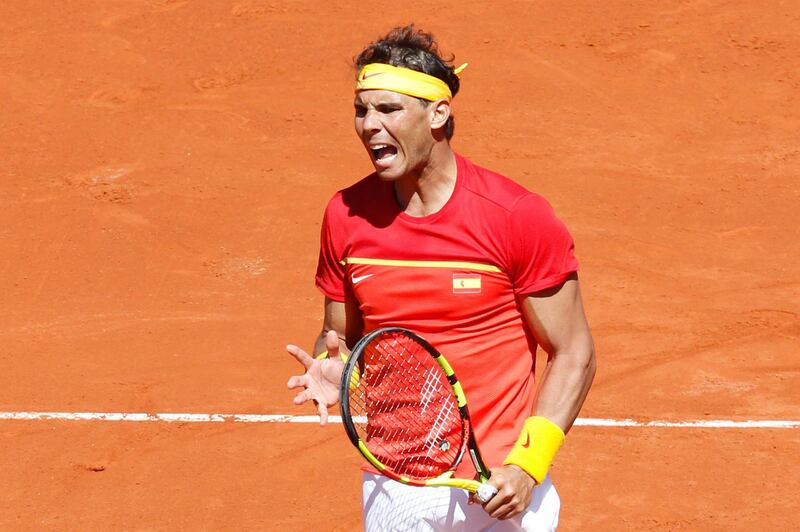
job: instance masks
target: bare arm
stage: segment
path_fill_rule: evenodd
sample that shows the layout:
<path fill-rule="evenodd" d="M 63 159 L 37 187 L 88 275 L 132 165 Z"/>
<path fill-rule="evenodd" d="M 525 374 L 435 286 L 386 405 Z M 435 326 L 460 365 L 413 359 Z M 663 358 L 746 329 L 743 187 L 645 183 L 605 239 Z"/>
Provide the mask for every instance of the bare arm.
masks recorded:
<path fill-rule="evenodd" d="M 589 390 L 595 374 L 595 355 L 593 342 L 583 308 L 577 275 L 572 275 L 561 285 L 527 296 L 523 303 L 524 316 L 538 343 L 548 353 L 548 363 L 542 377 L 537 400 L 531 411 L 532 415 L 545 417 L 560 427 L 566 433 L 574 422 Z M 529 505 L 535 481 L 525 470 L 513 463 L 493 469 L 490 482 L 498 488 L 498 494 L 483 507 L 493 518 L 506 519 L 520 513 Z"/>
<path fill-rule="evenodd" d="M 593 341 L 584 312 L 577 275 L 573 275 L 560 286 L 528 296 L 523 304 L 525 318 L 538 343 L 548 353 L 548 364 L 542 376 L 537 400 L 531 414 L 546 417 L 561 427 L 565 433 L 571 428 L 583 404 L 595 374 L 596 362 Z"/>
<path fill-rule="evenodd" d="M 326 297 L 324 305 L 323 327 L 314 344 L 314 354 L 328 351 L 330 356 L 334 356 L 326 344 L 326 338 L 328 331 L 334 331 L 339 339 L 338 352 L 349 354 L 348 346 L 352 346 L 362 334 L 363 327 L 356 303 L 336 301 Z"/>
<path fill-rule="evenodd" d="M 361 322 L 354 303 L 339 302 L 325 298 L 323 327 L 315 342 L 313 353 L 317 354 L 327 351 L 328 356 L 321 359 L 314 358 L 298 346 L 291 344 L 286 347 L 288 353 L 305 367 L 305 374 L 292 376 L 287 383 L 289 389 L 302 388 L 294 397 L 294 403 L 299 405 L 311 400 L 315 403 L 320 416 L 321 425 L 327 424 L 328 407 L 334 406 L 338 401 L 340 382 L 344 365 L 339 353 L 349 354 L 348 339 L 359 337 L 361 329 Z"/>

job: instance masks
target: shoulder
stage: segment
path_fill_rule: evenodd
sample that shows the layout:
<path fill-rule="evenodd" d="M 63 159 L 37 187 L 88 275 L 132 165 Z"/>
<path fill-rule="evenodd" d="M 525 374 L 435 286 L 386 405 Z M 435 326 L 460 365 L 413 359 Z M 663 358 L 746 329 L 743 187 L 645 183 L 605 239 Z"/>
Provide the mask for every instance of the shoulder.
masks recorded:
<path fill-rule="evenodd" d="M 357 224 L 383 225 L 390 221 L 396 210 L 391 184 L 381 180 L 373 173 L 350 186 L 338 191 L 329 201 L 325 211 L 325 219 L 334 220 L 342 225 Z"/>
<path fill-rule="evenodd" d="M 337 213 L 343 210 L 351 209 L 359 204 L 363 204 L 376 197 L 381 189 L 381 180 L 374 174 L 370 174 L 353 184 L 336 192 L 330 199 L 327 206 L 326 211 Z"/>
<path fill-rule="evenodd" d="M 504 210 L 510 215 L 520 211 L 547 211 L 552 209 L 545 198 L 529 190 L 512 179 L 493 171 L 487 169 L 473 163 L 466 158 L 460 157 L 466 177 L 465 189 L 469 191 L 473 196 L 482 201 L 495 205 Z"/>

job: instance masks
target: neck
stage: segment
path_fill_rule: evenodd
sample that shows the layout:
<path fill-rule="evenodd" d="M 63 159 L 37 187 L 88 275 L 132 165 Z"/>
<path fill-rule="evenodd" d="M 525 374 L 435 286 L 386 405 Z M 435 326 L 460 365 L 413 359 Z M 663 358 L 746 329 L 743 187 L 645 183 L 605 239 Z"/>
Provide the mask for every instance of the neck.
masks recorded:
<path fill-rule="evenodd" d="M 416 217 L 426 216 L 438 212 L 447 202 L 454 192 L 457 176 L 457 165 L 454 153 L 447 142 L 433 147 L 427 163 L 414 173 L 394 182 L 396 200 L 408 215 Z"/>

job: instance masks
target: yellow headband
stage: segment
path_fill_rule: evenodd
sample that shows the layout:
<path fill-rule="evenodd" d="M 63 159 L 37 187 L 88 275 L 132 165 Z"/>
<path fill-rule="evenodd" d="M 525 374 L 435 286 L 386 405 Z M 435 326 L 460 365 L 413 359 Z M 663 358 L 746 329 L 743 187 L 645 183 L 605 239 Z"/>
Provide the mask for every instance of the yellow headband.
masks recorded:
<path fill-rule="evenodd" d="M 388 90 L 432 101 L 452 98 L 452 94 L 447 84 L 439 78 L 413 70 L 381 63 L 371 63 L 363 67 L 357 76 L 356 91 L 369 90 Z M 457 76 L 467 67 L 466 62 L 454 70 Z"/>

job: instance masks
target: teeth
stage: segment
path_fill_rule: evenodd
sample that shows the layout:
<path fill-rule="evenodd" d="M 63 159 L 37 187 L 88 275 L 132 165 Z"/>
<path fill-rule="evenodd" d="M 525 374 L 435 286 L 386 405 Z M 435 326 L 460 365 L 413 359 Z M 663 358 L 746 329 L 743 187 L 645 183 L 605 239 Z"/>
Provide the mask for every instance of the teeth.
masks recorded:
<path fill-rule="evenodd" d="M 393 159 L 397 154 L 397 148 L 392 145 L 384 143 L 371 145 L 370 144 L 369 148 L 375 161 L 382 161 L 385 163 L 388 161 Z"/>

